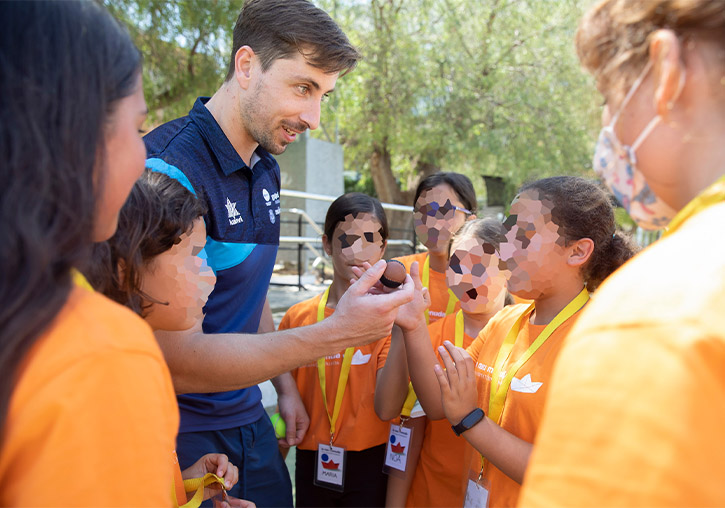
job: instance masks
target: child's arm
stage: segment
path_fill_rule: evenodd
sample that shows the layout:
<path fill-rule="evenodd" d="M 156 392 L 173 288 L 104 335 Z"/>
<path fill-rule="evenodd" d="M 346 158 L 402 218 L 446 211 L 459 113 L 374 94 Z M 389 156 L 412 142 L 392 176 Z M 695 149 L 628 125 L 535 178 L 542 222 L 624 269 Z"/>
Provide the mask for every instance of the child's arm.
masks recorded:
<path fill-rule="evenodd" d="M 397 417 L 400 413 L 408 391 L 408 369 L 404 341 L 399 327 L 393 327 L 390 346 L 384 366 L 377 371 L 374 405 L 377 416 L 384 421 L 390 420 Z"/>
<path fill-rule="evenodd" d="M 447 419 L 454 425 L 458 423 L 479 405 L 475 379 L 475 365 L 470 355 L 446 340 L 445 347 L 439 347 L 439 353 L 444 364 L 445 372 L 438 364 L 434 369 L 439 383 L 441 394 L 441 402 Z M 533 445 L 508 432 L 486 416 L 477 424 L 462 434 L 469 443 L 495 466 L 518 483 L 522 483 Z"/>

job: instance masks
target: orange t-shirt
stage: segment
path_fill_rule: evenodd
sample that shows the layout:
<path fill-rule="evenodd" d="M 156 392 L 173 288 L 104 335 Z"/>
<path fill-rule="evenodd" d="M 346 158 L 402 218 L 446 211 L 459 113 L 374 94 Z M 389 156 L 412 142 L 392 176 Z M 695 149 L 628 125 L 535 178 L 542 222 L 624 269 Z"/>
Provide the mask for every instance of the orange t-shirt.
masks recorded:
<path fill-rule="evenodd" d="M 379 419 L 375 413 L 374 404 L 377 371 L 384 366 L 390 345 L 389 336 L 364 346 L 356 347 L 336 426 L 336 435 L 333 444 L 345 448 L 349 451 L 360 451 L 385 443 L 388 436 L 389 424 Z M 310 427 L 298 448 L 306 450 L 317 450 L 318 444 L 330 442 L 330 423 L 323 399 L 318 375 L 317 362 L 291 371 L 310 419 Z M 317 322 L 317 312 L 320 295 L 294 305 L 288 310 L 279 326 L 280 330 L 310 325 Z M 327 407 L 333 411 L 344 351 L 334 355 L 326 357 Z M 335 309 L 325 307 L 325 317 L 332 315 Z"/>
<path fill-rule="evenodd" d="M 451 294 L 446 282 L 446 274 L 443 272 L 437 272 L 430 268 L 429 275 L 429 292 L 431 299 L 431 304 L 428 310 L 430 324 L 445 316 Z M 400 257 L 395 259 L 403 263 L 408 273 L 413 262 L 418 261 L 421 280 L 423 279 L 423 267 L 428 254 L 426 251 L 421 253 Z M 453 313 L 457 312 L 460 308 L 460 303 L 456 298 Z"/>
<path fill-rule="evenodd" d="M 695 215 L 670 236 L 657 241 L 613 274 L 598 290 L 574 328 L 556 366 L 535 449 L 531 457 L 522 491 L 521 506 L 725 506 L 725 438 L 722 431 L 725 420 L 725 236 L 720 233 L 725 219 L 725 204 L 718 204 Z"/>
<path fill-rule="evenodd" d="M 547 340 L 515 374 L 507 394 L 502 415 L 498 424 L 507 431 L 525 441 L 533 443 L 536 436 L 548 391 L 552 368 L 569 331 L 581 312 L 581 310 L 557 328 Z M 492 318 L 467 350 L 475 362 L 475 372 L 480 406 L 488 414 L 491 377 L 500 348 L 518 317 L 527 309 L 528 305 L 513 305 L 504 308 Z M 489 463 L 484 474 L 490 483 L 489 507 L 510 507 L 516 505 L 520 489 L 519 484 Z M 529 323 L 529 318 L 525 316 L 514 345 L 501 373 L 505 374 L 506 368 L 519 359 L 545 328 L 545 325 L 533 325 Z M 481 467 L 481 455 L 474 451 L 470 469 L 477 474 Z"/>
<path fill-rule="evenodd" d="M 455 435 L 448 420 L 434 420 L 426 419 L 426 426 L 420 455 L 406 502 L 407 507 L 436 507 L 463 506 L 466 480 L 473 449 L 464 438 Z M 455 328 L 456 314 L 451 314 L 431 324 L 428 328 L 434 351 L 446 340 L 455 341 Z M 474 339 L 464 333 L 463 338 L 463 347 L 467 348 Z"/>
<path fill-rule="evenodd" d="M 161 352 L 148 326 L 131 311 L 96 293 L 77 287 L 72 290 L 66 303 L 47 330 L 33 345 L 21 366 L 9 406 L 0 454 L 0 506 L 170 506 L 174 467 L 172 459 L 179 418 L 171 377 Z"/>

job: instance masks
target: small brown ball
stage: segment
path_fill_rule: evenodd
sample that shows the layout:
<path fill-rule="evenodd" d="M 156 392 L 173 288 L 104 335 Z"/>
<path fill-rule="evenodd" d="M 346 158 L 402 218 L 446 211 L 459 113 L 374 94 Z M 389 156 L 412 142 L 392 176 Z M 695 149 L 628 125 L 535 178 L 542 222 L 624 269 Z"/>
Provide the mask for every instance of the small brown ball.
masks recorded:
<path fill-rule="evenodd" d="M 379 281 L 385 286 L 389 288 L 397 288 L 405 281 L 406 275 L 406 270 L 404 265 L 400 261 L 394 260 L 388 260 L 386 268 Z"/>

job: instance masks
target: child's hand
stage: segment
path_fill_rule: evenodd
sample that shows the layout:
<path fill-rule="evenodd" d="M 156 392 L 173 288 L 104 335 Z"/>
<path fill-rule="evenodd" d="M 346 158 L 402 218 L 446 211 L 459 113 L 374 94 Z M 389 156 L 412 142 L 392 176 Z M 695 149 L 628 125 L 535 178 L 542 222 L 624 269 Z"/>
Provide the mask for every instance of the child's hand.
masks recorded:
<path fill-rule="evenodd" d="M 208 473 L 213 473 L 224 480 L 224 486 L 227 490 L 233 487 L 238 481 L 238 468 L 229 462 L 228 458 L 225 454 L 211 453 L 203 456 L 199 459 L 191 466 L 182 472 L 182 479 L 198 478 L 202 477 Z M 208 499 L 213 496 L 219 493 L 220 487 L 217 483 L 217 489 L 213 486 L 205 488 L 204 495 L 204 499 Z"/>
<path fill-rule="evenodd" d="M 411 265 L 410 272 L 410 276 L 414 285 L 414 293 L 413 300 L 399 307 L 395 321 L 395 324 L 400 327 L 403 331 L 409 331 L 421 326 L 425 326 L 425 314 L 426 310 L 430 305 L 430 295 L 427 288 L 423 287 L 419 275 L 419 266 L 416 261 Z"/>
<path fill-rule="evenodd" d="M 444 341 L 445 347 L 439 347 L 438 351 L 445 367 L 445 371 L 437 363 L 434 368 L 441 390 L 441 397 L 444 414 L 451 424 L 456 425 L 466 416 L 478 406 L 478 396 L 475 379 L 475 367 L 472 358 L 464 349 L 456 347 L 449 341 Z"/>

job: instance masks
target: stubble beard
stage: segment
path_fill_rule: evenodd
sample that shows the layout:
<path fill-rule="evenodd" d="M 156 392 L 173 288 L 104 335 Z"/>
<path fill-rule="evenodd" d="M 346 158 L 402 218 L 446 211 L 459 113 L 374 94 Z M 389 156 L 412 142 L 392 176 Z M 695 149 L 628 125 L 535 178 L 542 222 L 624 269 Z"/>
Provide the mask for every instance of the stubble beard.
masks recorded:
<path fill-rule="evenodd" d="M 260 98 L 262 87 L 262 81 L 256 85 L 253 95 L 249 99 L 240 104 L 240 113 L 243 127 L 258 144 L 261 147 L 272 155 L 278 155 L 284 152 L 286 148 L 286 144 L 281 144 L 275 140 L 275 130 L 270 124 L 269 120 L 262 111 L 260 105 Z"/>

